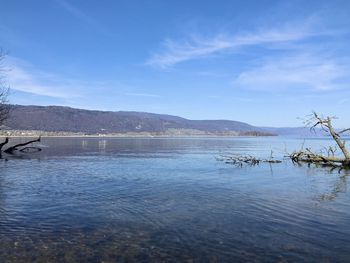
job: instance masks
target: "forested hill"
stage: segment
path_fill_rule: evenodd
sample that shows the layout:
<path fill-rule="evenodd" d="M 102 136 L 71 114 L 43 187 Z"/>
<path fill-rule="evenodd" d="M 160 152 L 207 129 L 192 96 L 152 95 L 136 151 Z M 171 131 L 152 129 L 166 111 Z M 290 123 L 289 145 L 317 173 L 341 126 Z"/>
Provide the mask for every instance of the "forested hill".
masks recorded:
<path fill-rule="evenodd" d="M 171 131 L 184 131 L 196 133 L 220 134 L 255 135 L 271 135 L 267 130 L 242 122 L 226 120 L 190 120 L 176 116 L 139 112 L 117 111 L 119 112 L 86 110 L 57 106 L 28 106 L 12 105 L 9 119 L 5 124 L 7 129 L 22 130 L 35 130 L 51 132 L 80 132 L 88 134 L 105 134 L 135 132 L 142 132 L 161 133 Z"/>

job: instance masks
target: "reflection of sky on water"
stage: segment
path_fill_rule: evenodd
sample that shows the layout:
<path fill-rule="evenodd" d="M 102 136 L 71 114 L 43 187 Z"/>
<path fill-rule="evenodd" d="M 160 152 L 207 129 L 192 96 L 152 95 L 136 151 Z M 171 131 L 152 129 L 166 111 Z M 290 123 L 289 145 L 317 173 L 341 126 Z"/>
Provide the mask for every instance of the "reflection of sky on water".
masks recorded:
<path fill-rule="evenodd" d="M 84 150 L 88 149 L 88 141 L 86 140 L 82 140 L 81 143 L 83 151 Z"/>
<path fill-rule="evenodd" d="M 182 261 L 194 259 L 200 261 L 230 261 L 233 257 L 239 261 L 345 261 L 349 258 L 350 230 L 348 224 L 350 217 L 347 171 L 336 172 L 320 167 L 297 166 L 288 161 L 274 165 L 264 164 L 254 167 L 237 168 L 215 160 L 217 155 L 232 153 L 247 153 L 259 156 L 269 156 L 272 149 L 277 159 L 283 157 L 286 147 L 290 150 L 300 148 L 301 140 L 274 138 L 144 139 L 72 138 L 43 139 L 42 143 L 48 146 L 33 159 L 0 161 L 0 258 L 15 261 L 31 261 L 35 259 L 60 262 L 85 260 L 94 261 L 132 260 L 137 261 L 176 259 Z M 304 143 L 315 149 L 332 141 L 311 140 Z"/>
<path fill-rule="evenodd" d="M 98 143 L 98 147 L 101 152 L 104 152 L 106 149 L 107 144 L 107 140 L 99 140 Z"/>

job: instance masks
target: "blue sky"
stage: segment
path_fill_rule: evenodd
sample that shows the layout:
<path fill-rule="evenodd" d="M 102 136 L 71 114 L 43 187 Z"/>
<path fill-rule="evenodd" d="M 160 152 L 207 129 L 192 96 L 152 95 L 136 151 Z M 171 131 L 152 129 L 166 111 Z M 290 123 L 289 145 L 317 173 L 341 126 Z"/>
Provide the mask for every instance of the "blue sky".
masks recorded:
<path fill-rule="evenodd" d="M 126 110 L 172 114 L 192 119 L 228 119 L 242 121 L 261 126 L 299 126 L 303 123 L 297 117 L 303 117 L 314 110 L 324 114 L 338 116 L 337 127 L 350 127 L 350 1 L 229 1 L 179 0 L 175 1 L 153 0 L 106 0 L 102 1 L 54 0 L 36 0 L 30 1 L 2 0 L 0 4 L 0 47 L 9 53 L 5 62 L 8 82 L 11 88 L 10 102 L 18 104 L 61 105 L 81 108 L 117 111 Z"/>

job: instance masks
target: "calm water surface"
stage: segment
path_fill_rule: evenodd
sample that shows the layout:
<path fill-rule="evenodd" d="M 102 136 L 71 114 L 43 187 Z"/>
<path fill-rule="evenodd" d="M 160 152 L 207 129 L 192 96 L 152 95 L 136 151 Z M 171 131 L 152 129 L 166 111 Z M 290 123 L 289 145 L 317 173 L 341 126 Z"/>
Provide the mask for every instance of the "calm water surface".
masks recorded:
<path fill-rule="evenodd" d="M 285 152 L 300 148 L 303 140 L 282 138 L 238 138 L 148 139 L 88 138 L 44 138 L 41 144 L 46 146 L 42 152 L 26 157 L 0 160 L 0 262 L 134 262 L 158 261 L 185 262 L 350 262 L 350 200 L 347 171 L 331 171 L 325 168 L 293 165 L 289 160 L 278 164 L 238 168 L 214 159 L 223 154 L 237 153 L 268 157 L 272 149 L 274 157 L 282 157 Z M 306 140 L 304 145 L 319 149 L 325 145 L 331 145 L 331 140 Z"/>

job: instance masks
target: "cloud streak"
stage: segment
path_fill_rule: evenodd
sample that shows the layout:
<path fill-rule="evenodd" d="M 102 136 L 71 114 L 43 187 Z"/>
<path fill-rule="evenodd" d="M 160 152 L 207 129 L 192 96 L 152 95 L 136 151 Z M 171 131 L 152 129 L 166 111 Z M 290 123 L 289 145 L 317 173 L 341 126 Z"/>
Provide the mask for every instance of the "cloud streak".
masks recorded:
<path fill-rule="evenodd" d="M 264 61 L 260 66 L 241 72 L 233 82 L 234 85 L 243 88 L 269 90 L 281 90 L 291 88 L 307 88 L 315 90 L 324 91 L 344 88 L 344 79 L 348 76 L 350 72 L 348 67 L 340 64 L 330 58 L 323 57 L 319 55 L 304 54 L 302 55 L 280 57 Z"/>
<path fill-rule="evenodd" d="M 19 91 L 33 94 L 42 96 L 46 96 L 54 98 L 67 99 L 81 97 L 79 90 L 82 89 L 82 83 L 77 80 L 67 79 L 57 75 L 51 73 L 45 72 L 38 70 L 29 64 L 22 60 L 11 57 L 7 57 L 8 64 L 6 74 L 6 79 L 10 86 L 11 90 Z"/>
<path fill-rule="evenodd" d="M 107 36 L 112 36 L 112 33 L 90 16 L 85 13 L 81 10 L 74 6 L 70 3 L 64 0 L 56 0 L 57 3 L 68 12 L 75 17 L 84 23 L 90 26 L 95 29 L 99 32 Z"/>
<path fill-rule="evenodd" d="M 219 34 L 212 37 L 202 37 L 195 35 L 190 36 L 187 40 L 179 41 L 168 39 L 163 42 L 163 49 L 161 52 L 153 54 L 146 64 L 159 68 L 169 68 L 179 63 L 195 59 L 216 55 L 221 53 L 239 49 L 245 47 L 263 45 L 279 44 L 300 41 L 322 33 L 314 33 L 310 26 L 306 25 L 301 27 L 289 26 L 277 29 L 260 30 L 253 33 L 231 35 L 227 34 Z"/>
<path fill-rule="evenodd" d="M 142 93 L 125 93 L 126 96 L 130 96 L 141 97 L 147 97 L 160 98 L 161 96 L 156 94 Z"/>

